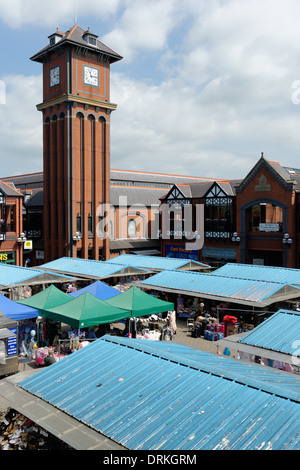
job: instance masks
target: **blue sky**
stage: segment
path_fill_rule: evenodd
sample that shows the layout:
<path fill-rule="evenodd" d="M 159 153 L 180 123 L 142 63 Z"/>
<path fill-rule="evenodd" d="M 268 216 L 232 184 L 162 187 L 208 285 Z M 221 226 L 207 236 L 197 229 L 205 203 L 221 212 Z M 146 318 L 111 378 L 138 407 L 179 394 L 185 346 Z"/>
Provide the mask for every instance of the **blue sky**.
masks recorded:
<path fill-rule="evenodd" d="M 264 151 L 266 159 L 299 168 L 300 128 L 300 40 L 299 28 L 300 3 L 296 0 L 206 0 L 124 0 L 77 0 L 78 25 L 84 28 L 89 27 L 106 44 L 125 58 L 111 67 L 111 101 L 118 104 L 111 121 L 111 168 L 236 179 L 245 177 Z M 42 117 L 35 107 L 42 99 L 41 65 L 30 61 L 30 57 L 48 43 L 48 36 L 58 28 L 65 31 L 76 23 L 76 0 L 0 0 L 0 127 L 0 146 L 1 176 L 42 171 Z"/>

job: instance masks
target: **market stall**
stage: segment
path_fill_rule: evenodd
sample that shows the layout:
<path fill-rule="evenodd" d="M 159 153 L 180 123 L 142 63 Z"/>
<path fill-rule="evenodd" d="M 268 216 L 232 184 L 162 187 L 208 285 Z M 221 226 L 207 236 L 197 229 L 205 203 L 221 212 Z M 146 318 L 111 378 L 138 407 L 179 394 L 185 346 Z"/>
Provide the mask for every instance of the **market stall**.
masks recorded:
<path fill-rule="evenodd" d="M 9 374 L 13 373 L 18 371 L 17 362 L 18 364 L 17 351 L 17 322 L 1 315 L 0 320 L 0 377 Z"/>
<path fill-rule="evenodd" d="M 105 301 L 105 303 L 116 307 L 120 307 L 122 306 L 131 312 L 131 318 L 128 322 L 127 327 L 129 336 L 143 337 L 143 338 L 156 340 L 161 339 L 165 336 L 164 333 L 168 333 L 168 337 L 173 334 L 169 328 L 164 330 L 164 328 L 158 327 L 151 327 L 151 322 L 147 327 L 144 323 L 141 327 L 139 317 L 151 316 L 167 312 L 174 311 L 174 303 L 162 300 L 144 292 L 136 286 L 133 286 L 126 290 L 119 295 Z M 139 329 L 141 333 L 136 336 Z"/>
<path fill-rule="evenodd" d="M 52 308 L 50 307 L 43 310 L 42 315 L 52 320 L 63 322 L 76 328 L 85 328 L 97 325 L 111 323 L 131 316 L 131 311 L 124 306 L 113 306 L 97 298 L 88 292 L 85 292 L 75 299 L 70 296 L 71 301 Z"/>
<path fill-rule="evenodd" d="M 21 305 L 26 305 L 33 308 L 37 309 L 40 313 L 44 310 L 64 304 L 68 302 L 72 301 L 72 297 L 62 291 L 53 285 L 52 285 L 47 288 L 36 294 L 28 298 L 16 301 Z"/>
<path fill-rule="evenodd" d="M 130 311 L 132 317 L 137 317 L 156 314 L 160 313 L 174 310 L 174 304 L 171 302 L 164 301 L 155 297 L 144 292 L 136 286 L 132 286 L 132 287 L 115 297 L 109 299 L 105 301 L 106 304 L 117 307 L 126 309 Z"/>
<path fill-rule="evenodd" d="M 97 298 L 101 300 L 105 300 L 121 294 L 120 290 L 118 290 L 110 286 L 99 280 L 98 280 L 83 288 L 76 291 L 70 293 L 69 295 L 73 297 L 77 297 L 82 294 L 86 292 L 88 292 L 93 295 Z"/>

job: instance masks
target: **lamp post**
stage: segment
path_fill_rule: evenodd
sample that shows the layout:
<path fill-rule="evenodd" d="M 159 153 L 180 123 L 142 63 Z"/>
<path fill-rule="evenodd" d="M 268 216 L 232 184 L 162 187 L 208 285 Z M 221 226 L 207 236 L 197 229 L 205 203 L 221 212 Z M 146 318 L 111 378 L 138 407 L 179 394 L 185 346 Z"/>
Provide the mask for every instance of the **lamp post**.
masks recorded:
<path fill-rule="evenodd" d="M 19 247 L 20 265 L 23 266 L 23 254 L 22 245 L 27 241 L 26 236 L 24 232 L 21 232 L 19 236 L 18 238 L 17 236 L 17 240 Z"/>
<path fill-rule="evenodd" d="M 76 245 L 76 244 L 80 239 L 81 241 L 82 236 L 81 238 L 81 233 L 77 231 L 73 237 L 73 244 Z"/>
<path fill-rule="evenodd" d="M 292 237 L 291 239 L 288 233 L 285 233 L 283 238 L 282 241 L 283 245 L 288 247 L 290 248 L 292 244 Z"/>
<path fill-rule="evenodd" d="M 238 243 L 240 242 L 240 237 L 237 232 L 234 232 L 232 236 L 232 241 Z"/>

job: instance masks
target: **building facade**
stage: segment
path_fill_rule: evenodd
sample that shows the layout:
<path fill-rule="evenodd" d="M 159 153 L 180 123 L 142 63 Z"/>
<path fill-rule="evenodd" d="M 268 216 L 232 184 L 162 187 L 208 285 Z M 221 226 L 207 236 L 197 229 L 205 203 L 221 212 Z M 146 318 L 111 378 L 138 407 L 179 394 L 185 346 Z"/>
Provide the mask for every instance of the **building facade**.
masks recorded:
<path fill-rule="evenodd" d="M 162 255 L 167 256 L 185 256 L 214 265 L 218 265 L 230 262 L 299 268 L 300 264 L 300 248 L 299 244 L 300 228 L 300 169 L 284 167 L 277 162 L 270 162 L 262 155 L 257 163 L 243 180 L 231 181 L 217 180 L 210 184 L 206 183 L 175 186 L 161 201 L 163 207 L 173 207 L 168 219 L 175 224 L 173 231 L 166 231 L 164 224 L 168 217 L 164 217 L 164 209 L 162 209 Z M 191 228 L 195 238 L 187 238 L 184 227 L 187 222 L 185 212 L 191 205 Z M 199 233 L 201 227 L 202 243 L 201 248 L 187 249 L 188 243 L 196 238 Z M 184 200 L 184 209 L 179 208 Z M 200 225 L 194 222 L 200 218 Z M 198 213 L 202 207 L 201 217 Z"/>
<path fill-rule="evenodd" d="M 24 266 L 26 262 L 26 253 L 32 249 L 31 240 L 27 240 L 24 232 L 23 231 L 23 201 L 24 197 L 22 193 L 16 189 L 13 183 L 4 182 L 0 181 L 0 263 Z"/>

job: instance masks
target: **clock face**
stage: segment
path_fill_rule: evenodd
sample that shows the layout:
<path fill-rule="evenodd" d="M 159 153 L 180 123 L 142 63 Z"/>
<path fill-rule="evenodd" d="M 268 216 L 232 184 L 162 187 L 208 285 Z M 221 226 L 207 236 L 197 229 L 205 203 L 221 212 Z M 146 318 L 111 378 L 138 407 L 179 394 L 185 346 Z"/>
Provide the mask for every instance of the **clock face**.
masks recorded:
<path fill-rule="evenodd" d="M 51 69 L 50 70 L 50 86 L 52 87 L 59 84 L 60 82 L 60 67 L 58 66 Z"/>
<path fill-rule="evenodd" d="M 84 66 L 83 71 L 83 80 L 86 85 L 91 85 L 97 87 L 99 86 L 99 69 L 94 67 L 86 66 Z"/>

